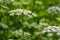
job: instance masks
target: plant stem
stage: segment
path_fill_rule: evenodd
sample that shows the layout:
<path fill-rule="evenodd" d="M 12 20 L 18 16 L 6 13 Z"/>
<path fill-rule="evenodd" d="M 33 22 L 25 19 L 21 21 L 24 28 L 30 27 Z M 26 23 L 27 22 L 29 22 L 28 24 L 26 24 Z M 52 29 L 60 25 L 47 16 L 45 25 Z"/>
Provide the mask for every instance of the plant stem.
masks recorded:
<path fill-rule="evenodd" d="M 34 11 L 34 8 L 36 0 L 31 1 L 33 2 L 32 5 L 32 11 Z"/>

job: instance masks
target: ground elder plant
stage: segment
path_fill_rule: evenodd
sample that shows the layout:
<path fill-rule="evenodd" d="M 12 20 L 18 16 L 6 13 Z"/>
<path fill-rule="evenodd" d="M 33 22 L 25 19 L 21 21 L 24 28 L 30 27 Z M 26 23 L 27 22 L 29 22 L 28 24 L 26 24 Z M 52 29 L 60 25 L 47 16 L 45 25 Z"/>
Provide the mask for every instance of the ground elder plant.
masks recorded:
<path fill-rule="evenodd" d="M 34 13 L 31 13 L 33 12 L 28 10 L 22 9 L 17 9 L 9 11 L 10 15 L 11 16 L 18 15 L 16 16 L 23 15 L 30 17 L 28 18 L 36 17 L 38 16 Z"/>
<path fill-rule="evenodd" d="M 56 21 L 57 19 L 55 18 L 59 17 L 60 13 L 60 7 L 58 6 L 50 6 L 52 7 L 48 7 L 47 11 L 48 15 L 48 19 L 51 23 L 52 20 L 53 24 L 55 23 L 56 25 Z"/>
<path fill-rule="evenodd" d="M 22 33 L 22 29 L 18 29 L 20 30 L 13 31 L 12 34 L 16 36 L 16 37 L 23 36 Z M 32 35 L 30 33 L 26 32 L 24 32 L 24 35 L 27 36 Z"/>
<path fill-rule="evenodd" d="M 60 27 L 56 26 L 49 26 L 45 28 L 44 28 L 42 32 L 42 35 L 45 37 L 51 38 L 53 40 L 58 40 L 58 39 L 60 36 Z"/>
<path fill-rule="evenodd" d="M 49 7 L 47 11 L 48 11 L 49 15 L 51 13 L 57 14 L 60 13 L 60 7 L 56 6 L 51 6 L 53 7 Z"/>
<path fill-rule="evenodd" d="M 28 32 L 24 32 L 26 27 L 27 28 L 26 25 L 28 25 L 28 29 L 31 29 L 32 27 L 30 25 L 28 21 L 29 19 L 33 19 L 34 17 L 37 17 L 37 15 L 34 13 L 32 11 L 26 10 L 25 9 L 15 9 L 15 10 L 12 10 L 8 12 L 9 13 L 10 18 L 14 18 L 14 20 L 17 20 L 17 21 L 14 21 L 10 19 L 13 22 L 13 24 L 16 24 L 16 22 L 21 26 L 16 26 L 16 27 L 19 27 L 20 30 L 20 27 L 22 28 L 22 31 L 19 30 L 15 30 L 15 32 L 13 32 L 13 35 L 15 35 L 15 37 L 17 37 L 17 38 L 19 37 L 22 38 L 21 40 L 23 40 L 24 39 L 27 40 L 28 39 L 29 40 L 29 38 L 30 37 Z M 28 23 L 28 24 L 26 24 L 24 22 Z M 19 21 L 21 24 L 18 23 Z M 16 29 L 16 28 L 13 28 L 13 29 Z M 32 22 L 31 22 L 32 23 Z M 29 24 L 29 25 L 28 24 Z M 27 31 L 28 31 L 28 30 Z M 25 38 L 26 38 L 26 39 Z"/>
<path fill-rule="evenodd" d="M 60 40 L 60 0 L 49 0 L 51 1 L 47 0 L 0 0 L 0 40 Z"/>

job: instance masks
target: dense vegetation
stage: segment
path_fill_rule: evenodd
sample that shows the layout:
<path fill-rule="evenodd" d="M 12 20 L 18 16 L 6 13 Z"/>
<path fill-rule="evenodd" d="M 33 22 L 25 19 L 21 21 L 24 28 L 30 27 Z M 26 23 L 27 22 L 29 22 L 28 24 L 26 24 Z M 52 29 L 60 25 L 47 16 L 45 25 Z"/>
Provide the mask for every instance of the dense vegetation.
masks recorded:
<path fill-rule="evenodd" d="M 60 0 L 0 0 L 0 40 L 60 40 L 60 26 L 59 28 L 60 24 Z"/>

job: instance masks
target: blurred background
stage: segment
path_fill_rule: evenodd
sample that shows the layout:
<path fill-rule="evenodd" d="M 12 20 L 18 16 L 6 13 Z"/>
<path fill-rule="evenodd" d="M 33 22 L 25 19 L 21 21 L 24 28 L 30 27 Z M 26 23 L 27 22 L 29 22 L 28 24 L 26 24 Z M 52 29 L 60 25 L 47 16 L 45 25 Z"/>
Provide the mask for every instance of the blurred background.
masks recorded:
<path fill-rule="evenodd" d="M 59 29 L 60 29 L 59 25 L 60 27 L 60 0 L 0 0 L 0 40 L 60 40 L 60 31 L 56 30 Z M 48 31 L 47 33 L 47 28 L 48 29 Z M 47 36 L 48 34 L 49 34 L 49 36 Z M 52 34 L 50 34 L 48 33 L 51 33 Z M 46 28 L 46 30 L 44 29 Z M 49 29 L 49 28 L 52 28 L 50 29 Z M 57 34 L 58 32 L 58 36 Z M 47 27 L 50 27 L 48 28 Z M 54 31 L 51 31 L 52 30 Z"/>

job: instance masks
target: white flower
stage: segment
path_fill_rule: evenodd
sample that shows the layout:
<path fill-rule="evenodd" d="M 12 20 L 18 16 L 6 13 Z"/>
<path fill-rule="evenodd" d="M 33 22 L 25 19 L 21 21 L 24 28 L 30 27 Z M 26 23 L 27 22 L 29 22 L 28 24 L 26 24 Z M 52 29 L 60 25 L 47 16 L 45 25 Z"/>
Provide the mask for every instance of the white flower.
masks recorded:
<path fill-rule="evenodd" d="M 16 11 L 21 13 L 25 10 L 23 9 L 17 9 L 18 10 Z"/>
<path fill-rule="evenodd" d="M 57 32 L 57 35 L 60 36 L 60 32 Z"/>
<path fill-rule="evenodd" d="M 22 12 L 25 14 L 23 15 L 28 15 L 27 11 Z"/>
<path fill-rule="evenodd" d="M 32 15 L 28 15 L 29 19 L 30 18 L 34 17 Z"/>
<path fill-rule="evenodd" d="M 46 36 L 50 37 L 53 36 L 53 35 L 54 34 L 50 33 Z"/>
<path fill-rule="evenodd" d="M 42 31 L 42 34 L 46 33 L 48 31 Z"/>
<path fill-rule="evenodd" d="M 25 36 L 30 36 L 32 34 L 25 32 L 24 33 Z"/>
<path fill-rule="evenodd" d="M 13 10 L 9 11 L 9 13 L 13 13 L 17 11 L 16 10 Z"/>
<path fill-rule="evenodd" d="M 47 9 L 48 13 L 53 13 L 58 14 L 56 13 L 60 12 L 60 8 L 57 6 L 54 6 L 50 7 Z"/>
<path fill-rule="evenodd" d="M 13 35 L 17 37 L 19 37 L 23 36 L 22 32 L 23 33 L 24 32 L 24 34 L 24 36 L 30 36 L 31 34 L 27 32 L 25 32 L 24 31 L 21 29 L 17 30 L 16 30 L 12 32 Z"/>
<path fill-rule="evenodd" d="M 32 12 L 28 10 L 27 12 L 29 13 L 33 13 Z"/>
<path fill-rule="evenodd" d="M 55 32 L 57 36 L 60 36 L 60 27 L 54 26 L 47 26 L 49 27 L 45 28 L 44 29 L 42 32 L 42 34 L 48 33 L 46 34 L 48 37 L 53 35 Z"/>
<path fill-rule="evenodd" d="M 11 13 L 10 16 L 14 16 L 14 13 Z"/>
<path fill-rule="evenodd" d="M 47 29 L 51 29 L 52 27 L 53 26 L 48 26 Z"/>
<path fill-rule="evenodd" d="M 39 25 L 43 25 L 43 22 L 39 22 Z"/>
<path fill-rule="evenodd" d="M 57 32 L 60 32 L 60 28 L 59 29 L 58 27 Z"/>
<path fill-rule="evenodd" d="M 52 32 L 57 32 L 57 30 L 56 29 L 52 29 L 51 28 Z"/>
<path fill-rule="evenodd" d="M 7 39 L 10 40 L 15 40 L 13 39 Z"/>
<path fill-rule="evenodd" d="M 16 0 L 11 0 L 11 2 L 14 2 Z"/>
<path fill-rule="evenodd" d="M 57 26 L 52 26 L 52 28 L 57 28 Z"/>
<path fill-rule="evenodd" d="M 30 18 L 34 17 L 38 17 L 37 16 L 34 12 L 33 14 L 32 11 L 23 9 L 17 9 L 9 11 L 10 15 L 10 16 L 19 15 L 17 16 L 22 15 L 24 15 Z"/>
<path fill-rule="evenodd" d="M 11 33 L 17 37 L 22 36 L 22 30 L 20 28 L 19 30 L 14 31 Z"/>
<path fill-rule="evenodd" d="M 51 32 L 51 30 L 47 30 L 47 32 Z"/>
<path fill-rule="evenodd" d="M 22 14 L 17 13 L 14 15 L 18 15 L 18 16 Z"/>

